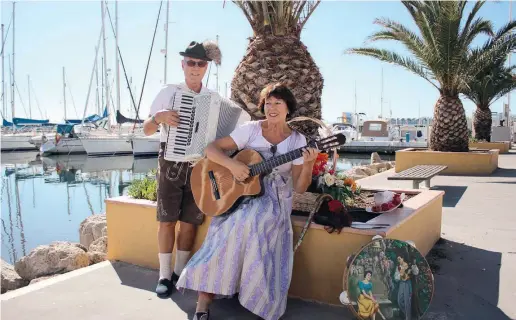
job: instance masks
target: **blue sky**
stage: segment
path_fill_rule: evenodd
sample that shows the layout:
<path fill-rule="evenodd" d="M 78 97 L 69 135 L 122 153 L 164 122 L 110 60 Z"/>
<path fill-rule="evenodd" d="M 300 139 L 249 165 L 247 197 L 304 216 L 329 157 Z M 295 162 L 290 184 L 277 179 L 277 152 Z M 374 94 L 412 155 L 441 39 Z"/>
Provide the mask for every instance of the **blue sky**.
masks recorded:
<path fill-rule="evenodd" d="M 323 1 L 315 11 L 302 34 L 302 39 L 319 67 L 324 79 L 322 103 L 324 120 L 332 122 L 343 112 L 354 110 L 355 81 L 357 86 L 357 111 L 364 112 L 371 118 L 377 117 L 381 110 L 381 74 L 383 68 L 383 115 L 388 117 L 390 108 L 394 117 L 432 116 L 434 105 L 438 97 L 438 91 L 425 81 L 403 69 L 365 57 L 342 54 L 346 49 L 362 45 L 367 36 L 379 28 L 372 23 L 375 18 L 388 17 L 414 28 L 413 24 L 401 3 L 392 1 Z M 16 116 L 27 116 L 29 106 L 27 76 L 30 75 L 33 88 L 31 99 L 33 118 L 41 118 L 36 102 L 35 95 L 44 115 L 53 121 L 60 121 L 64 118 L 63 101 L 62 67 L 66 68 L 67 85 L 66 96 L 68 118 L 81 117 L 84 111 L 97 40 L 101 27 L 101 7 L 99 1 L 22 1 L 16 2 L 15 77 L 25 109 L 20 102 L 20 96 L 16 93 Z M 167 83 L 183 81 L 179 53 L 193 40 L 215 39 L 218 34 L 223 57 L 219 73 L 220 93 L 224 95 L 226 82 L 229 88 L 234 70 L 244 55 L 252 31 L 245 17 L 233 3 L 227 0 L 224 9 L 221 1 L 170 1 L 168 50 L 169 48 Z M 160 1 L 120 1 L 118 6 L 119 14 L 119 44 L 127 71 L 138 94 L 135 99 L 139 99 Z M 152 100 L 163 84 L 164 56 L 160 51 L 164 48 L 165 1 L 164 2 L 142 100 L 140 116 L 147 116 Z M 481 11 L 481 15 L 492 21 L 496 29 L 509 21 L 509 1 L 488 2 Z M 106 15 L 106 28 L 107 66 L 114 71 L 115 61 L 115 47 L 114 38 Z M 129 96 L 122 67 L 120 65 L 121 95 L 121 112 L 130 116 Z M 12 14 L 12 2 L 1 1 L 1 18 L 7 29 Z M 87 114 L 95 113 L 95 79 L 88 105 Z M 401 46 L 388 42 L 378 42 L 376 46 L 404 51 Z M 6 55 L 12 54 L 12 26 L 6 44 Z M 506 98 L 502 98 L 492 106 L 492 111 L 501 111 Z M 463 98 L 467 114 L 472 114 L 475 105 Z M 212 73 L 208 87 L 215 88 L 215 77 Z M 109 2 L 108 6 L 114 20 L 114 2 Z M 6 118 L 10 119 L 10 96 L 8 92 L 8 112 Z M 8 65 L 6 56 L 6 81 L 9 85 Z"/>

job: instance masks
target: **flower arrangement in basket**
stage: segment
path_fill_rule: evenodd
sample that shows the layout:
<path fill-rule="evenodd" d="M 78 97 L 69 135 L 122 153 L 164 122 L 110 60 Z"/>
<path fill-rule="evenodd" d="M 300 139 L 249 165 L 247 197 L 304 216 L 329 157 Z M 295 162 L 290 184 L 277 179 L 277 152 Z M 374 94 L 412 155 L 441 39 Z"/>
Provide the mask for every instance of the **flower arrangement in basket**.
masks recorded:
<path fill-rule="evenodd" d="M 312 184 L 310 190 L 311 192 L 324 193 L 331 195 L 333 199 L 338 200 L 344 204 L 349 205 L 353 203 L 354 197 L 360 194 L 361 189 L 354 179 L 347 177 L 344 173 L 335 171 L 335 160 L 333 165 L 328 164 L 329 155 L 324 153 L 320 153 L 315 161 L 312 172 Z"/>

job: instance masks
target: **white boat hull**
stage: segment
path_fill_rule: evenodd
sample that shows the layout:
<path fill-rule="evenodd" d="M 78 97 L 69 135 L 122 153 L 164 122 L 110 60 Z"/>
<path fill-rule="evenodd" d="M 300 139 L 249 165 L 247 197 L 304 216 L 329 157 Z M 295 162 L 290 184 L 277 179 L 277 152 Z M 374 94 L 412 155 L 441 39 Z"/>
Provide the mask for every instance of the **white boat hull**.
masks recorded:
<path fill-rule="evenodd" d="M 393 153 L 398 150 L 409 148 L 428 149 L 428 143 L 424 141 L 413 141 L 409 142 L 391 141 L 355 141 L 346 141 L 346 143 L 339 148 L 339 152 L 344 152 L 369 153 L 373 152 L 386 153 Z"/>
<path fill-rule="evenodd" d="M 85 150 L 88 156 L 105 156 L 116 155 L 131 154 L 133 152 L 129 136 L 89 136 L 85 137 L 81 137 L 80 139 Z"/>
<path fill-rule="evenodd" d="M 132 141 L 133 156 L 146 156 L 157 155 L 159 151 L 160 143 L 160 135 L 151 135 L 153 136 L 133 137 Z"/>
<path fill-rule="evenodd" d="M 36 146 L 30 143 L 30 139 L 33 135 L 19 134 L 2 134 L 0 143 L 1 147 L 1 151 L 18 151 L 39 150 Z"/>
<path fill-rule="evenodd" d="M 55 139 L 51 139 L 46 142 L 40 147 L 40 151 L 45 155 L 52 154 L 69 154 L 84 153 L 86 152 L 80 139 L 78 138 L 62 138 L 56 143 Z"/>

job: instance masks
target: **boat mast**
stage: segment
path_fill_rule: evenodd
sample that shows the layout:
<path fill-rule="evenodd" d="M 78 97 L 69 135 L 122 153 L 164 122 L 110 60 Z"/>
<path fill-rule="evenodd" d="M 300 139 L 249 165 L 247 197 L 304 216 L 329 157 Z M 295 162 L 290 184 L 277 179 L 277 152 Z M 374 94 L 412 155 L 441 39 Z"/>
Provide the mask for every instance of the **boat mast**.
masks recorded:
<path fill-rule="evenodd" d="M 383 67 L 381 70 L 381 109 L 380 118 L 383 119 L 383 89 L 384 91 L 383 84 Z"/>
<path fill-rule="evenodd" d="M 28 85 L 28 92 L 29 108 L 29 118 L 32 119 L 31 111 L 31 107 L 30 90 L 30 75 L 27 75 Z"/>
<path fill-rule="evenodd" d="M 63 96 L 64 114 L 64 119 L 66 122 L 67 116 L 66 97 L 66 90 L 65 73 L 65 69 L 64 65 L 62 69 L 63 81 Z"/>
<path fill-rule="evenodd" d="M 97 113 L 100 117 L 102 115 L 101 110 L 101 106 L 99 93 L 99 89 L 98 72 L 98 63 L 96 63 L 95 65 L 95 69 L 96 87 L 96 97 Z M 95 52 L 97 52 L 97 46 L 95 49 Z"/>
<path fill-rule="evenodd" d="M 217 63 L 216 66 L 216 90 L 218 94 L 220 90 L 219 89 L 219 67 Z M 219 45 L 219 35 L 216 35 L 216 41 L 218 47 Z"/>
<path fill-rule="evenodd" d="M 105 25 L 105 12 L 104 1 L 101 1 L 102 21 L 102 31 L 103 51 L 104 60 L 103 58 L 104 75 L 105 87 L 106 102 L 106 106 L 105 106 L 108 111 L 108 115 L 110 113 L 109 102 L 109 94 L 110 92 L 109 87 L 108 74 L 106 62 L 106 58 L 107 50 L 106 52 Z M 111 133 L 111 118 L 112 117 L 108 116 L 108 120 L 109 130 Z"/>
<path fill-rule="evenodd" d="M 511 119 L 510 110 L 511 110 L 510 105 L 511 92 L 510 91 L 507 95 L 507 116 L 506 120 L 507 126 L 512 127 L 511 123 Z M 509 3 L 509 22 L 511 22 L 512 18 L 512 0 L 510 0 Z M 509 67 L 511 64 L 511 58 L 512 52 L 509 53 L 508 62 Z M 511 29 L 510 34 L 512 34 L 512 30 Z"/>
<path fill-rule="evenodd" d="M 164 62 L 164 80 L 163 85 L 166 85 L 167 81 L 167 70 L 168 50 L 168 34 L 169 14 L 169 1 L 167 0 L 166 15 L 165 34 L 165 43 Z"/>
<path fill-rule="evenodd" d="M 116 65 L 115 69 L 116 75 L 116 87 L 117 109 L 119 112 L 120 108 L 120 80 L 119 65 L 118 44 L 119 35 L 118 20 L 118 1 L 115 1 L 115 43 L 116 41 L 115 48 L 115 54 L 116 60 L 115 65 Z"/>
<path fill-rule="evenodd" d="M 4 24 L 1 24 L 1 32 L 2 50 L 1 54 L 2 62 L 2 108 L 3 116 L 5 119 L 7 108 L 6 104 L 5 85 L 5 58 L 4 60 L 5 53 L 4 46 L 5 48 L 4 35 Z"/>
<path fill-rule="evenodd" d="M 12 78 L 11 83 L 12 91 L 11 96 L 12 94 L 11 101 L 12 117 L 14 120 L 15 114 L 15 63 L 15 3 L 13 0 L 13 31 L 13 37 L 12 64 L 13 62 L 12 69 Z"/>
<path fill-rule="evenodd" d="M 97 66 L 98 57 L 98 53 L 100 45 L 100 42 L 102 38 L 102 34 L 103 30 L 102 29 L 98 36 L 97 45 L 94 47 L 96 48 L 95 57 L 91 74 L 89 84 L 86 100 L 83 112 L 82 123 L 83 126 L 84 124 L 84 120 L 86 116 L 86 114 L 89 98 L 91 92 L 91 88 L 93 80 L 93 77 L 95 73 L 95 69 L 98 65 Z"/>

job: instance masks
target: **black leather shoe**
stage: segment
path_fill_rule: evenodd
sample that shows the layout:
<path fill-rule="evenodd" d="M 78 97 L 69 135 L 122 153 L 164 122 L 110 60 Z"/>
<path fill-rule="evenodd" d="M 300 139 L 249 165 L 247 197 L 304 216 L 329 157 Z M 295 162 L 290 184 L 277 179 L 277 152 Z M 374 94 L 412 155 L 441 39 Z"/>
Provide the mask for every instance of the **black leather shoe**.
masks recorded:
<path fill-rule="evenodd" d="M 167 297 L 171 294 L 174 287 L 173 283 L 170 280 L 166 279 L 160 279 L 158 282 L 158 284 L 155 291 L 158 297 L 162 298 L 166 298 Z"/>
<path fill-rule="evenodd" d="M 209 311 L 205 312 L 199 312 L 195 313 L 193 320 L 209 320 Z"/>
<path fill-rule="evenodd" d="M 177 283 L 179 279 L 179 275 L 177 275 L 177 274 L 173 272 L 171 277 L 171 281 L 174 287 L 175 286 L 176 286 Z"/>

